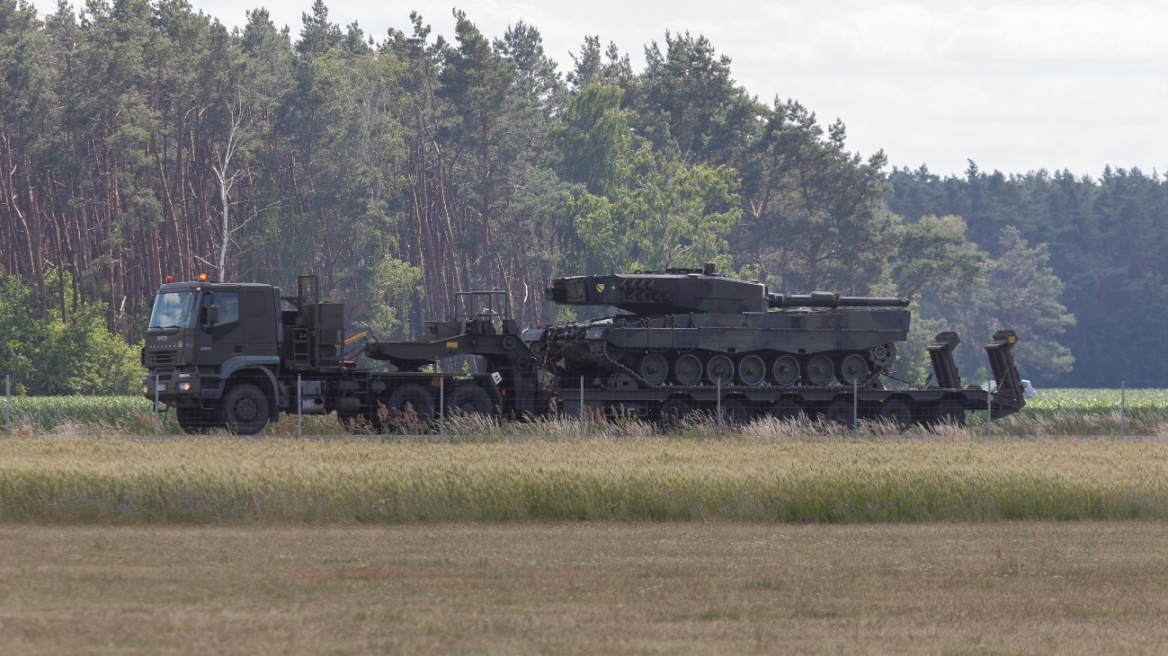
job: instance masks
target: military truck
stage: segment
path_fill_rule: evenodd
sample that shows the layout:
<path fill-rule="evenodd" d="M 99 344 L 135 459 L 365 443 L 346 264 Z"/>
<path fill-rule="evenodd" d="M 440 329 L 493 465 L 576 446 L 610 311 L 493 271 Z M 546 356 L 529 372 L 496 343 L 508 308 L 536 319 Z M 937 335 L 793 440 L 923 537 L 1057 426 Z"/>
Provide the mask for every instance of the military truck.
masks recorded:
<path fill-rule="evenodd" d="M 497 291 L 459 293 L 449 318 L 425 322 L 422 336 L 413 341 L 382 342 L 369 338 L 360 348 L 366 358 L 392 363 L 395 371 L 375 371 L 361 366 L 347 353 L 343 304 L 321 301 L 317 277 L 301 276 L 294 296 L 282 296 L 278 288 L 260 284 L 217 283 L 205 280 L 165 283 L 157 292 L 142 354 L 144 395 L 174 409 L 181 428 L 192 433 L 220 427 L 239 434 L 255 434 L 282 413 L 335 414 L 345 425 L 363 430 L 425 431 L 437 414 L 473 413 L 520 420 L 562 412 L 575 416 L 583 407 L 612 416 L 632 416 L 669 424 L 697 411 L 722 412 L 728 421 L 744 423 L 755 417 L 819 416 L 849 424 L 853 416 L 887 418 L 901 423 L 964 422 L 966 411 L 990 410 L 996 419 L 1023 407 L 1022 383 L 1010 352 L 1017 339 L 1013 331 L 1000 331 L 986 348 L 996 386 L 994 393 L 973 386 L 963 388 L 951 353 L 960 341 L 956 333 L 943 333 L 927 347 L 933 366 L 933 385 L 922 389 L 885 389 L 878 377 L 888 372 L 896 341 L 903 341 L 908 328 L 907 311 L 883 308 L 861 320 L 838 314 L 838 309 L 895 306 L 889 299 L 849 299 L 822 293 L 796 297 L 759 293 L 759 283 L 725 286 L 732 294 L 758 295 L 764 307 L 722 307 L 718 285 L 701 288 L 714 271 L 667 274 L 689 291 L 699 289 L 719 317 L 714 323 L 695 316 L 703 309 L 661 298 L 643 303 L 664 303 L 671 323 L 654 325 L 656 305 L 615 328 L 613 321 L 566 330 L 549 326 L 524 333 L 512 317 L 508 294 Z M 646 379 L 646 358 L 667 353 L 673 356 L 697 355 L 707 374 L 691 379 L 678 376 Z M 473 372 L 437 372 L 434 364 L 453 355 L 474 360 Z M 744 358 L 770 359 L 769 374 L 742 376 Z M 621 279 L 581 280 L 585 290 L 620 290 Z M 554 302 L 574 302 L 562 278 L 547 291 Z M 660 294 L 662 290 L 638 289 L 626 283 L 625 296 Z M 729 362 L 727 373 L 708 366 L 718 356 Z M 791 376 L 783 358 L 805 373 Z M 816 357 L 834 358 L 818 368 L 814 367 Z M 628 321 L 648 321 L 646 325 L 629 327 Z M 610 304 L 600 295 L 595 304 Z"/>
<path fill-rule="evenodd" d="M 501 292 L 474 292 L 457 294 L 459 310 L 446 321 L 426 322 L 424 339 L 393 346 L 370 340 L 363 346 L 366 357 L 393 362 L 398 371 L 371 371 L 345 355 L 344 305 L 321 300 L 317 276 L 299 277 L 296 296 L 282 296 L 279 289 L 268 285 L 209 282 L 203 274 L 196 282 L 165 282 L 156 294 L 141 359 L 148 372 L 143 381 L 143 395 L 175 409 L 178 424 L 190 434 L 220 427 L 242 435 L 256 434 L 282 413 L 327 414 L 335 412 L 340 422 L 363 429 L 382 430 L 386 422 L 426 428 L 435 416 L 440 402 L 444 412 L 456 411 L 521 416 L 537 413 L 546 403 L 536 401 L 537 384 L 535 364 L 507 310 L 507 295 Z M 439 373 L 422 370 L 444 356 L 467 355 L 482 359 L 484 373 Z"/>

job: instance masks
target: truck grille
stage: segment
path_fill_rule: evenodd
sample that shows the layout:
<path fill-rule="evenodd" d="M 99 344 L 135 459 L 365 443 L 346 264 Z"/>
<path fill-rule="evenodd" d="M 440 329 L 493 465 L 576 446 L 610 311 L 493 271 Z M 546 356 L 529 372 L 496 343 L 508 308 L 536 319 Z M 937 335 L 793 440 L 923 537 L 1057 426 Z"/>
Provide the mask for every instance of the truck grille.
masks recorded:
<path fill-rule="evenodd" d="M 149 365 L 165 365 L 174 364 L 176 357 L 176 351 L 172 350 L 166 351 L 155 351 L 149 353 Z"/>

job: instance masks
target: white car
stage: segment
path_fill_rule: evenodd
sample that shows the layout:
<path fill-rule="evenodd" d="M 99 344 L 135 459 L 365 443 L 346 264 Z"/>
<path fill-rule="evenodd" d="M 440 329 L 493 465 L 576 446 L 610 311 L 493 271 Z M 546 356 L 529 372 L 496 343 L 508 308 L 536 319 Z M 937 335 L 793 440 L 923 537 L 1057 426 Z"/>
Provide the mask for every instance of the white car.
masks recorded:
<path fill-rule="evenodd" d="M 1038 395 L 1036 391 L 1029 380 L 1025 379 L 1022 379 L 1023 394 L 1024 398 L 1036 398 Z M 997 386 L 995 381 L 989 381 L 981 386 L 981 389 L 992 392 L 996 392 Z"/>

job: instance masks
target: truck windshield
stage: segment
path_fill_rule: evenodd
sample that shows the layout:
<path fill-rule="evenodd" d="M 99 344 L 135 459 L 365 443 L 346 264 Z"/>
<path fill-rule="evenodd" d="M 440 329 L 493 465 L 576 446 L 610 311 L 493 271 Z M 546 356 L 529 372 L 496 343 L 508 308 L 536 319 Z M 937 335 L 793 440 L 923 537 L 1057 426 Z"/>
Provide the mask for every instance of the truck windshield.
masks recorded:
<path fill-rule="evenodd" d="M 198 295 L 198 291 L 186 291 L 182 292 L 159 293 L 156 297 L 149 325 L 150 329 L 177 327 L 181 328 L 190 327 L 193 317 L 196 300 Z"/>

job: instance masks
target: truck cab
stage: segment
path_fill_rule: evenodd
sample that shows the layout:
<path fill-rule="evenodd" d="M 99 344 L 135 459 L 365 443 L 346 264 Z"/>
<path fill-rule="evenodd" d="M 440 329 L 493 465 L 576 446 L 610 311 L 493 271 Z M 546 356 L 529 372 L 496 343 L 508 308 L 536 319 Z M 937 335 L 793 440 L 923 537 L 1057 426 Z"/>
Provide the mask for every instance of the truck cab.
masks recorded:
<path fill-rule="evenodd" d="M 174 407 L 184 428 L 211 428 L 234 423 L 246 427 L 279 415 L 279 404 L 275 403 L 282 337 L 279 290 L 269 285 L 198 281 L 165 283 L 156 294 L 142 352 L 142 364 L 149 370 L 143 381 L 143 395 Z M 225 417 L 223 399 L 234 387 L 247 387 L 234 395 L 247 399 Z"/>

